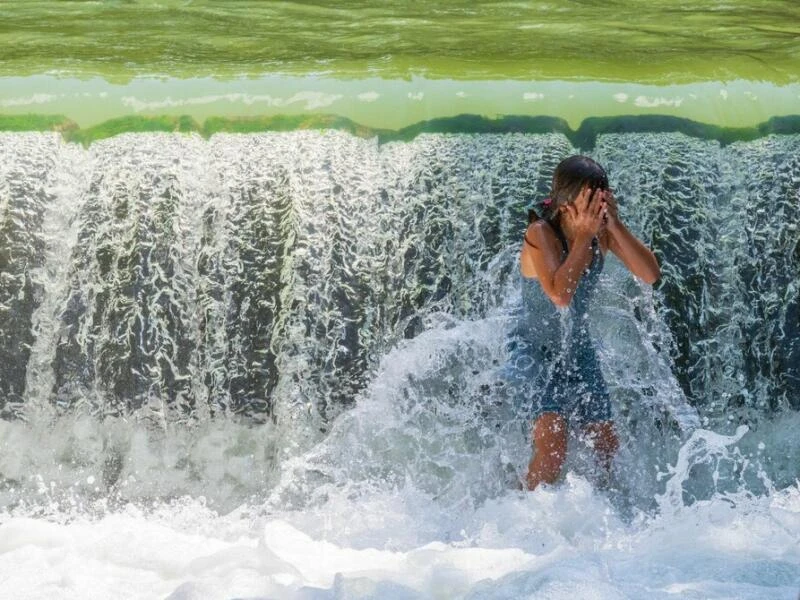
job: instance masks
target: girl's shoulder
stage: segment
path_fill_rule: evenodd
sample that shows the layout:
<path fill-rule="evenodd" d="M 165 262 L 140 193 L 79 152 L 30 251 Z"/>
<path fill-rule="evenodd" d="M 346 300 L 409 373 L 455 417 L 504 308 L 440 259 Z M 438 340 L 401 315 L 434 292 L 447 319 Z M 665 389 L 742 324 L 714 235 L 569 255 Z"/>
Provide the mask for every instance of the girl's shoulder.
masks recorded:
<path fill-rule="evenodd" d="M 560 255 L 566 249 L 565 240 L 555 224 L 551 223 L 541 218 L 530 225 L 528 234 L 531 242 L 535 245 L 535 247 L 547 252 L 552 252 Z"/>
<path fill-rule="evenodd" d="M 553 225 L 544 219 L 539 219 L 530 224 L 528 230 L 529 234 L 536 239 L 543 242 L 548 241 L 557 240 L 558 238 L 557 234 Z"/>

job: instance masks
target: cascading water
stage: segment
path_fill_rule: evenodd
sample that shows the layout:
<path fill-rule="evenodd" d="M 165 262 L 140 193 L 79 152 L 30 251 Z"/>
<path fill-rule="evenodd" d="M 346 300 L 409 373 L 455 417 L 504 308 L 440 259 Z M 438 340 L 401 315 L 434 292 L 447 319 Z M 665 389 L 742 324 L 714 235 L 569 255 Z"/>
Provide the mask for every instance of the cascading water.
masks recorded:
<path fill-rule="evenodd" d="M 688 535 L 693 518 L 720 529 L 760 527 L 757 539 L 779 540 L 749 556 L 759 564 L 735 580 L 741 598 L 786 597 L 800 580 L 800 561 L 790 533 L 800 531 L 799 452 L 791 434 L 798 421 L 798 305 L 800 137 L 784 136 L 725 146 L 676 134 L 601 135 L 592 154 L 607 166 L 626 223 L 656 248 L 665 276 L 654 292 L 634 281 L 617 261 L 608 260 L 593 318 L 623 443 L 609 489 L 602 492 L 584 442 L 573 434 L 567 479 L 561 487 L 525 495 L 514 488 L 530 454 L 528 428 L 501 377 L 507 342 L 520 302 L 516 261 L 527 206 L 547 193 L 551 171 L 563 156 L 576 152 L 562 135 L 423 135 L 410 142 L 381 145 L 343 133 L 294 132 L 251 135 L 122 135 L 84 149 L 47 134 L 0 134 L 0 441 L 0 530 L 7 519 L 5 551 L 30 539 L 23 517 L 44 516 L 54 522 L 94 519 L 152 549 L 162 524 L 205 539 L 214 558 L 185 564 L 154 558 L 173 600 L 249 594 L 264 597 L 513 597 L 534 588 L 547 597 L 668 597 L 682 583 L 658 565 L 661 547 L 689 551 L 662 533 L 671 527 Z M 203 575 L 226 566 L 257 574 L 239 587 L 220 585 Z M 567 587 L 547 565 L 554 556 L 567 556 Z M 698 575 L 690 581 L 699 597 L 722 597 Z M 305 558 L 319 553 L 338 566 L 310 567 Z M 628 548 L 650 569 L 642 578 L 635 574 Z M 736 573 L 736 561 L 718 569 L 720 582 Z M 616 561 L 616 571 L 612 587 L 601 566 Z M 491 566 L 472 568 L 471 549 Z"/>

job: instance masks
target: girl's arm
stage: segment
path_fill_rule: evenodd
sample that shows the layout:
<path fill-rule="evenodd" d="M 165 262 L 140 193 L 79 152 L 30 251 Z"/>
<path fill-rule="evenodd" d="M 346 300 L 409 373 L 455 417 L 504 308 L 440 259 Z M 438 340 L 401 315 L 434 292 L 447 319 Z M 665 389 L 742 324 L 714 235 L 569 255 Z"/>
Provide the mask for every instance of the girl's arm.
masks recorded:
<path fill-rule="evenodd" d="M 572 241 L 568 254 L 562 263 L 562 250 L 561 243 L 551 225 L 543 220 L 534 221 L 526 230 L 521 257 L 521 266 L 523 275 L 528 276 L 531 264 L 543 290 L 556 306 L 564 307 L 569 305 L 575 293 L 582 274 L 592 261 L 592 241 L 603 221 L 605 202 L 599 200 L 591 202 L 591 191 L 587 188 L 566 210 L 574 225 L 575 237 Z"/>
<path fill-rule="evenodd" d="M 618 218 L 616 201 L 610 191 L 605 194 L 608 207 L 606 229 L 608 236 L 608 248 L 623 262 L 630 272 L 648 284 L 653 285 L 660 277 L 660 269 L 656 257 L 648 247 L 632 234 Z"/>

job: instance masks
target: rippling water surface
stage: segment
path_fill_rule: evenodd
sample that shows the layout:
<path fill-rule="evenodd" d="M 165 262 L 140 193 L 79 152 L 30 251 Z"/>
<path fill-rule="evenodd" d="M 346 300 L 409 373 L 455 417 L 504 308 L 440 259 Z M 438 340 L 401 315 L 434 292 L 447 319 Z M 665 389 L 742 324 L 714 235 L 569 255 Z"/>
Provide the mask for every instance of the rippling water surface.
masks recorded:
<path fill-rule="evenodd" d="M 746 0 L 673 2 L 633 0 L 621 2 L 453 2 L 449 1 L 380 3 L 349 0 L 332 5 L 298 2 L 270 2 L 148 1 L 126 2 L 4 2 L 0 7 L 0 73 L 18 75 L 52 71 L 126 79 L 134 75 L 167 75 L 187 77 L 211 73 L 218 76 L 272 72 L 300 74 L 330 72 L 346 76 L 405 77 L 412 74 L 463 79 L 537 79 L 568 78 L 679 83 L 698 79 L 756 79 L 784 83 L 797 81 L 800 8 L 791 0 L 767 0 L 754 4 Z"/>

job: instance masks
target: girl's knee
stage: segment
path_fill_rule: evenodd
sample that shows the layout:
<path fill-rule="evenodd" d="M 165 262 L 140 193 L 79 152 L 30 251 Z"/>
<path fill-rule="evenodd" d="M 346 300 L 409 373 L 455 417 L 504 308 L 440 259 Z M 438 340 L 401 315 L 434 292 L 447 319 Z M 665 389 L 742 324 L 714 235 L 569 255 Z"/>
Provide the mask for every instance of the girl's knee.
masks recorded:
<path fill-rule="evenodd" d="M 534 489 L 542 482 L 550 484 L 554 483 L 560 475 L 566 457 L 567 443 L 567 424 L 565 419 L 557 413 L 544 413 L 535 420 L 532 429 L 534 452 L 530 465 L 527 480 L 528 489 Z"/>
<path fill-rule="evenodd" d="M 593 423 L 585 427 L 585 433 L 587 438 L 591 443 L 595 450 L 604 455 L 611 455 L 615 454 L 619 446 L 619 442 L 613 422 L 609 421 Z"/>
<path fill-rule="evenodd" d="M 550 457 L 551 460 L 563 462 L 566 455 L 567 445 L 567 424 L 565 418 L 555 413 L 545 413 L 536 420 L 533 430 L 533 441 L 536 451 Z"/>

